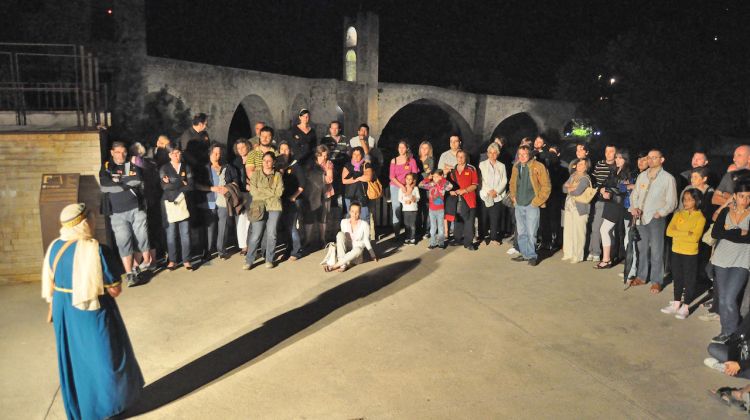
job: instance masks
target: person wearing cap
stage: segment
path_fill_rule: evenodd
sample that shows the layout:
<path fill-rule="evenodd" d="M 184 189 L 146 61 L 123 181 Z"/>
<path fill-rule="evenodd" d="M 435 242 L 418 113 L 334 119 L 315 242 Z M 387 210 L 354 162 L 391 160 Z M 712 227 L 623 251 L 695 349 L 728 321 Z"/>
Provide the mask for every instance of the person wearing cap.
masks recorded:
<path fill-rule="evenodd" d="M 53 323 L 56 341 L 60 388 L 67 417 L 71 419 L 95 419 L 108 418 L 124 411 L 136 401 L 144 385 L 144 380 L 115 299 L 121 292 L 119 277 L 123 272 L 116 258 L 92 236 L 93 216 L 83 203 L 67 205 L 60 214 L 60 236 L 48 246 L 43 262 L 41 296 L 51 305 L 47 320 Z"/>
<path fill-rule="evenodd" d="M 313 151 L 317 144 L 317 136 L 315 131 L 310 124 L 310 113 L 308 109 L 303 108 L 298 112 L 299 120 L 299 124 L 292 128 L 291 133 L 292 138 L 290 142 L 293 157 L 302 165 L 305 166 L 311 158 Z"/>
<path fill-rule="evenodd" d="M 123 142 L 113 142 L 110 153 L 112 158 L 103 164 L 99 174 L 100 188 L 103 194 L 102 201 L 102 213 L 110 218 L 111 226 L 122 262 L 127 274 L 127 285 L 131 286 L 137 283 L 139 271 L 149 269 L 152 261 L 147 226 L 147 215 L 145 211 L 145 202 L 142 191 L 143 185 L 143 178 L 141 168 L 127 160 L 127 148 Z M 143 257 L 140 267 L 134 260 Z"/>

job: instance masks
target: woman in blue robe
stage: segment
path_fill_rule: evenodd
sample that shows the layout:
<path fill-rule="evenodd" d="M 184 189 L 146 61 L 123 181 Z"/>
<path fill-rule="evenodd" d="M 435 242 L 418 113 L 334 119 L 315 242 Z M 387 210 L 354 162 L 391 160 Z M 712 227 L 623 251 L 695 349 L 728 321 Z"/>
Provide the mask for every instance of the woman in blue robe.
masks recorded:
<path fill-rule="evenodd" d="M 53 241 L 48 248 L 43 267 L 42 296 L 51 302 L 51 315 L 56 338 L 61 391 L 68 419 L 100 419 L 114 416 L 132 405 L 139 396 L 144 384 L 143 376 L 137 362 L 121 315 L 114 299 L 121 292 L 117 262 L 115 258 L 110 257 L 108 249 L 101 246 L 90 234 L 91 230 L 85 205 L 73 204 L 65 208 L 61 215 L 61 237 Z"/>

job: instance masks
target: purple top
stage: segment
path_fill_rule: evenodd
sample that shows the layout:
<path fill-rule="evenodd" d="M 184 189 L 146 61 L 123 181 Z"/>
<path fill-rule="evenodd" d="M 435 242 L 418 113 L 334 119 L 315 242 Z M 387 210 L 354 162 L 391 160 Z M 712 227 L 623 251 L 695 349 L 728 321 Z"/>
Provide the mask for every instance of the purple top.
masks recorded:
<path fill-rule="evenodd" d="M 389 178 L 396 178 L 401 184 L 405 184 L 405 176 L 409 173 L 418 173 L 418 170 L 415 158 L 409 158 L 409 161 L 407 163 L 398 165 L 396 163 L 396 157 L 391 161 L 389 173 Z M 397 186 L 392 180 L 389 185 Z"/>

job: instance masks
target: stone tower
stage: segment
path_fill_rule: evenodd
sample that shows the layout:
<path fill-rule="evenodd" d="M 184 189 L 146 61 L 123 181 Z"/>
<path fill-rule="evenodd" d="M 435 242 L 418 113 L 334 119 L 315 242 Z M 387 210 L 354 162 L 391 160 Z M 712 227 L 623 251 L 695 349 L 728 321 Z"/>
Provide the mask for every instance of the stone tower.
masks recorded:
<path fill-rule="evenodd" d="M 343 28 L 343 80 L 363 85 L 366 93 L 365 111 L 366 119 L 370 126 L 372 135 L 381 131 L 378 125 L 378 77 L 379 55 L 379 17 L 373 12 L 360 12 L 354 17 L 345 17 Z"/>

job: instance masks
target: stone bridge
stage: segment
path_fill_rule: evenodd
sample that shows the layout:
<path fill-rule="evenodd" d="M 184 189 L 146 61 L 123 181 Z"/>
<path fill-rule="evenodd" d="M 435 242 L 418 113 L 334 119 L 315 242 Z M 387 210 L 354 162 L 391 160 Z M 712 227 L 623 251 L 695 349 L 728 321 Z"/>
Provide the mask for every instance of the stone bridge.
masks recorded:
<path fill-rule="evenodd" d="M 400 111 L 412 105 L 425 105 L 438 108 L 444 112 L 454 130 L 460 133 L 467 148 L 472 149 L 495 134 L 513 135 L 507 131 L 523 132 L 528 135 L 543 133 L 559 137 L 565 125 L 573 116 L 576 106 L 570 102 L 477 94 L 430 86 L 386 83 L 369 84 L 329 79 L 312 79 L 147 56 L 143 74 L 148 94 L 152 95 L 164 88 L 172 95 L 178 98 L 195 113 L 202 112 L 209 114 L 209 132 L 213 140 L 233 142 L 237 137 L 250 135 L 232 128 L 233 119 L 246 117 L 245 127 L 251 127 L 256 121 L 264 121 L 279 131 L 281 136 L 294 125 L 298 110 L 304 107 L 310 109 L 313 123 L 319 135 L 325 135 L 327 124 L 333 120 L 342 120 L 345 136 L 354 136 L 360 122 L 367 122 L 371 128 L 371 135 L 378 139 L 383 131 Z M 509 126 L 503 131 L 504 124 Z"/>

